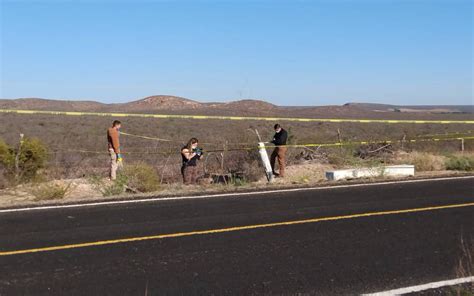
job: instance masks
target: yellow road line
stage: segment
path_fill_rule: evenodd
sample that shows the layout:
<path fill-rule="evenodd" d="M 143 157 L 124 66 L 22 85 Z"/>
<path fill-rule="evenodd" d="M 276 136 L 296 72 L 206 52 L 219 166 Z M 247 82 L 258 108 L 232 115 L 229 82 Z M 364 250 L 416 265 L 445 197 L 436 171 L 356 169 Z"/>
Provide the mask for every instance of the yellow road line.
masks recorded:
<path fill-rule="evenodd" d="M 163 114 L 148 114 L 126 113 L 110 113 L 88 112 L 51 111 L 38 110 L 0 109 L 0 113 L 32 114 L 62 115 L 73 116 L 100 116 L 123 117 L 159 118 L 160 119 L 206 119 L 229 120 L 241 120 L 270 121 L 287 121 L 310 122 L 321 122 L 344 123 L 404 123 L 425 124 L 429 123 L 444 124 L 474 124 L 474 120 L 397 120 L 375 119 L 345 119 L 323 118 L 295 118 L 273 117 L 256 117 L 234 116 L 219 116 L 197 115 L 185 115 Z"/>
<path fill-rule="evenodd" d="M 474 206 L 474 202 L 470 203 L 447 205 L 418 208 L 364 213 L 347 215 L 300 220 L 262 224 L 251 225 L 198 231 L 184 232 L 137 237 L 100 241 L 63 245 L 30 249 L 7 251 L 1 251 L 0 256 L 6 256 L 23 254 L 41 252 L 45 252 L 69 249 L 81 248 L 123 243 L 170 238 L 184 237 L 188 236 L 212 234 L 248 230 L 284 226 L 303 224 L 349 219 L 376 216 L 390 215 L 438 210 L 447 209 L 467 207 Z"/>

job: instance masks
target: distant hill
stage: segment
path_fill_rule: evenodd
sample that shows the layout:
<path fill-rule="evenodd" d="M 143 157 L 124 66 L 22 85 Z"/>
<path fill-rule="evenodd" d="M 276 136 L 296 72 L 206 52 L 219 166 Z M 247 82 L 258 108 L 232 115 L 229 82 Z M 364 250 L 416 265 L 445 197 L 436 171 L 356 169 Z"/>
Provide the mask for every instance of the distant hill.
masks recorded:
<path fill-rule="evenodd" d="M 403 106 L 383 104 L 361 103 L 348 103 L 343 105 L 325 106 L 278 106 L 262 100 L 249 99 L 227 102 L 204 103 L 180 97 L 167 95 L 155 95 L 131 102 L 123 103 L 108 104 L 92 101 L 52 100 L 36 98 L 0 99 L 0 109 L 20 109 L 62 111 L 97 112 L 158 113 L 181 114 L 226 115 L 255 116 L 298 117 L 317 117 L 326 118 L 330 117 L 339 118 L 343 117 L 352 118 L 420 118 L 424 119 L 435 118 L 472 119 L 474 112 L 474 107 L 469 105 L 463 106 Z"/>
<path fill-rule="evenodd" d="M 98 110 L 103 107 L 104 104 L 98 102 L 90 101 L 79 101 L 57 100 L 52 100 L 36 98 L 21 98 L 13 100 L 0 99 L 0 108 L 5 109 L 17 109 L 44 110 L 63 111 L 67 110 L 82 111 L 87 111 Z"/>
<path fill-rule="evenodd" d="M 158 111 L 165 110 L 176 110 L 199 109 L 204 105 L 199 102 L 180 97 L 159 95 L 157 96 L 152 96 L 139 100 L 121 104 L 109 104 L 102 107 L 111 109 L 116 110 L 120 110 L 128 112 Z"/>
<path fill-rule="evenodd" d="M 410 105 L 412 106 L 396 105 L 379 104 L 369 103 L 347 103 L 343 106 L 351 106 L 361 108 L 372 111 L 381 112 L 413 112 L 445 114 L 446 113 L 474 113 L 474 105 Z"/>

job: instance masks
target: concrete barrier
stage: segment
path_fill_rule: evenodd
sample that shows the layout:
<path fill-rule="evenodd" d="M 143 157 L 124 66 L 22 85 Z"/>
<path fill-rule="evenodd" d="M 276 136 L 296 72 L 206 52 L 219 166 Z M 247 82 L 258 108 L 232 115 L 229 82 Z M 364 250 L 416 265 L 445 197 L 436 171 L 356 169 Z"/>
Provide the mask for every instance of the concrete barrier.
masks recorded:
<path fill-rule="evenodd" d="M 384 166 L 369 168 L 363 168 L 349 169 L 329 171 L 326 172 L 326 176 L 327 180 L 336 180 L 351 179 L 369 177 L 392 176 L 414 176 L 415 172 L 414 165 L 394 165 L 390 166 Z"/>

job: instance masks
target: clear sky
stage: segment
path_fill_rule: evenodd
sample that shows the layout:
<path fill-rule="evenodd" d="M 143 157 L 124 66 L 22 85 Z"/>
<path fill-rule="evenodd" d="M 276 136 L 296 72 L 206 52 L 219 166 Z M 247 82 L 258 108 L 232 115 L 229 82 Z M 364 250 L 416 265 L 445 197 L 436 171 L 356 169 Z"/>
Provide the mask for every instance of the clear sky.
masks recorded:
<path fill-rule="evenodd" d="M 452 0 L 396 1 L 180 1 L 1 1 L 1 98 L 36 97 L 56 99 L 90 99 L 105 102 L 122 102 L 159 94 L 176 95 L 202 101 L 226 101 L 244 98 L 262 99 L 281 105 L 314 105 L 341 104 L 351 101 L 402 104 L 473 104 L 473 1 Z"/>

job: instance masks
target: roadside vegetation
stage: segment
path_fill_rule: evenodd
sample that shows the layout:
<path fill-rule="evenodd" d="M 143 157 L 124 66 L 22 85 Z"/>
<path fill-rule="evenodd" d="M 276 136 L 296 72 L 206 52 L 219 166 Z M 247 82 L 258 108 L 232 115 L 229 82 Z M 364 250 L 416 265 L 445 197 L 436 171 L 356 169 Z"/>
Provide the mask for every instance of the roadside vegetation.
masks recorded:
<path fill-rule="evenodd" d="M 445 162 L 446 168 L 449 170 L 472 171 L 474 170 L 474 155 L 470 154 L 470 155 L 465 154 L 467 155 L 452 155 L 447 158 Z"/>
<path fill-rule="evenodd" d="M 32 181 L 33 181 L 41 176 L 37 173 L 42 169 L 44 169 L 48 158 L 48 153 L 44 144 L 38 138 L 22 138 L 20 142 L 16 147 L 8 145 L 0 138 L 0 161 L 3 171 L 3 177 L 7 180 L 9 184 L 14 185 Z"/>
<path fill-rule="evenodd" d="M 410 153 L 404 153 L 400 155 L 398 159 L 396 159 L 396 163 L 402 164 L 404 163 L 414 165 L 416 171 L 441 171 L 446 169 L 446 158 L 445 156 L 427 152 L 414 151 Z"/>
<path fill-rule="evenodd" d="M 93 188 L 103 196 L 106 197 L 118 195 L 125 193 L 126 189 L 127 180 L 126 176 L 118 172 L 116 180 L 112 181 L 97 175 L 93 175 L 89 177 L 89 181 Z"/>
<path fill-rule="evenodd" d="M 124 136 L 120 138 L 124 155 L 124 166 L 115 182 L 107 179 L 109 157 L 107 153 L 104 131 L 110 124 L 110 117 L 69 117 L 38 115 L 31 115 L 26 122 L 21 115 L 5 114 L 0 119 L 0 173 L 0 195 L 7 195 L 5 190 L 22 188 L 36 200 L 59 200 L 75 196 L 113 196 L 138 193 L 175 192 L 242 189 L 267 186 L 257 150 L 246 148 L 256 146 L 255 128 L 259 131 L 263 141 L 268 141 L 273 135 L 272 126 L 265 122 L 227 122 L 216 128 L 214 120 L 182 120 L 172 119 L 162 120 L 131 118 L 124 122 L 124 130 L 129 133 L 169 139 L 165 142 Z M 374 144 L 333 147 L 307 147 L 289 148 L 287 155 L 287 178 L 276 180 L 274 186 L 300 184 L 304 185 L 324 182 L 326 170 L 345 168 L 369 167 L 375 170 L 384 165 L 397 164 L 413 164 L 418 172 L 462 171 L 469 172 L 474 171 L 474 141 L 466 140 L 464 144 L 464 152 L 460 153 L 460 141 L 378 143 Z M 445 133 L 467 129 L 466 125 L 424 125 L 402 124 L 393 125 L 375 124 L 320 123 L 292 122 L 283 125 L 289 132 L 289 144 L 326 143 L 406 139 L 418 139 L 417 135 Z M 201 178 L 199 186 L 181 186 L 180 158 L 179 151 L 189 137 L 198 136 L 204 149 L 204 158 L 199 164 Z M 21 131 L 29 131 L 21 141 L 18 137 Z"/>
<path fill-rule="evenodd" d="M 112 181 L 107 179 L 102 176 L 94 175 L 90 176 L 89 180 L 96 190 L 101 193 L 103 197 L 118 195 L 128 192 L 133 193 L 141 193 L 154 192 L 160 190 L 160 179 L 155 169 L 151 166 L 143 162 L 140 162 L 128 165 L 125 165 L 123 169 L 119 171 L 116 180 Z"/>
<path fill-rule="evenodd" d="M 457 278 L 464 278 L 469 277 L 474 275 L 474 239 L 468 240 L 461 238 L 460 245 L 461 251 L 461 255 L 459 259 L 455 270 Z M 474 282 L 471 282 L 464 285 L 452 287 L 452 295 L 461 296 L 469 296 L 474 295 Z"/>
<path fill-rule="evenodd" d="M 142 192 L 140 193 L 149 192 L 153 192 L 159 190 L 160 184 L 160 180 L 158 175 L 155 169 L 151 166 L 143 162 L 140 162 L 129 165 L 125 165 L 122 175 L 124 175 L 126 179 L 126 183 L 127 187 L 136 192 Z"/>
<path fill-rule="evenodd" d="M 45 182 L 37 184 L 33 184 L 29 190 L 30 193 L 34 196 L 36 201 L 49 200 L 53 200 L 64 199 L 67 194 L 71 192 L 72 187 L 71 183 L 65 184 L 59 183 L 54 181 L 52 182 Z"/>

